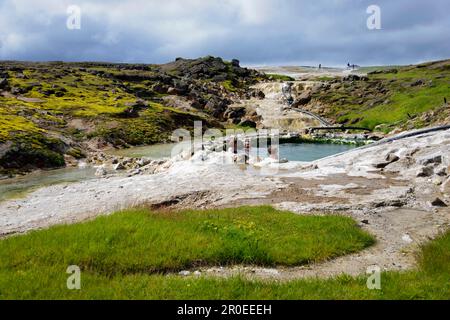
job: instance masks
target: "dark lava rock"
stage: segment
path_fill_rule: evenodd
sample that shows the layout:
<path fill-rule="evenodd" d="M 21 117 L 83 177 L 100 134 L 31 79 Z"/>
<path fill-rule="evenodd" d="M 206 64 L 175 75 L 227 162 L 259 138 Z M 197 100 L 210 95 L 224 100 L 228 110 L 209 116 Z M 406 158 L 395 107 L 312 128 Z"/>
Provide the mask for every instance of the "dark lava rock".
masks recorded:
<path fill-rule="evenodd" d="M 404 207 L 402 206 L 406 205 L 406 201 L 402 199 L 397 199 L 393 200 L 381 201 L 379 203 L 375 203 L 374 206 L 375 208 L 388 207 Z"/>
<path fill-rule="evenodd" d="M 231 63 L 233 67 L 240 67 L 240 61 L 236 59 L 232 59 Z"/>
<path fill-rule="evenodd" d="M 169 89 L 166 85 L 159 83 L 157 83 L 153 85 L 152 88 L 153 91 L 160 94 L 164 94 L 168 93 Z M 172 89 L 176 90 L 176 93 L 174 94 L 178 94 L 180 93 L 177 89 L 173 88 Z"/>
<path fill-rule="evenodd" d="M 343 78 L 343 81 L 347 82 L 354 81 L 368 81 L 368 78 L 365 76 L 360 76 L 353 74 L 351 74 Z"/>
<path fill-rule="evenodd" d="M 247 119 L 240 122 L 240 124 L 241 126 L 245 127 L 256 128 L 257 126 L 257 125 L 254 121 Z"/>
<path fill-rule="evenodd" d="M 4 89 L 7 88 L 8 84 L 8 80 L 6 78 L 2 78 L 1 80 L 0 78 L 0 89 Z"/>
<path fill-rule="evenodd" d="M 229 103 L 216 97 L 213 97 L 207 102 L 205 106 L 205 110 L 207 111 L 215 117 L 221 117 L 226 109 L 227 109 Z"/>
<path fill-rule="evenodd" d="M 422 159 L 420 162 L 421 164 L 425 166 L 431 164 L 441 164 L 442 162 L 442 155 L 435 155 L 428 158 Z"/>
<path fill-rule="evenodd" d="M 308 104 L 311 101 L 312 97 L 312 93 L 310 92 L 304 92 L 295 100 L 293 105 L 294 107 L 301 106 Z"/>
<path fill-rule="evenodd" d="M 410 84 L 412 85 L 409 86 L 413 87 L 417 86 L 421 86 L 425 85 L 425 80 L 421 79 L 419 79 L 417 80 Z"/>
<path fill-rule="evenodd" d="M 263 91 L 258 91 L 256 94 L 256 98 L 260 99 L 261 100 L 265 99 L 265 95 Z"/>
<path fill-rule="evenodd" d="M 427 166 L 420 168 L 416 176 L 419 177 L 430 177 L 434 172 L 434 168 L 430 166 Z"/>
<path fill-rule="evenodd" d="M 399 156 L 398 156 L 394 153 L 389 153 L 386 157 L 386 161 L 389 163 L 398 162 L 396 161 L 400 160 Z"/>
<path fill-rule="evenodd" d="M 241 119 L 246 113 L 246 108 L 244 107 L 229 107 L 225 112 L 223 116 L 226 119 Z"/>
<path fill-rule="evenodd" d="M 445 202 L 438 198 L 435 199 L 435 200 L 431 202 L 431 205 L 437 207 L 448 207 L 448 206 Z"/>

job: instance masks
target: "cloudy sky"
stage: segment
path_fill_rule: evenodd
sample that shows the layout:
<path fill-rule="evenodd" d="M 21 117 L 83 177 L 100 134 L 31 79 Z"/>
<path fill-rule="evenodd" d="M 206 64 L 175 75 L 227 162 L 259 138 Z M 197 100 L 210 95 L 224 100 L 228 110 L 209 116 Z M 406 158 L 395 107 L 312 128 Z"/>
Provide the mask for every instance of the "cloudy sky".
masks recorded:
<path fill-rule="evenodd" d="M 159 63 L 170 61 L 179 56 L 189 58 L 208 55 L 220 56 L 228 59 L 237 58 L 247 65 L 313 64 L 340 65 L 350 62 L 363 65 L 396 64 L 405 64 L 437 59 L 450 58 L 450 1 L 446 0 L 130 0 L 0 0 L 0 59 L 28 60 L 103 61 Z M 378 5 L 381 10 L 381 30 L 370 30 L 366 24 L 370 15 L 366 11 L 370 5 Z M 68 29 L 67 22 L 77 21 L 70 18 L 67 10 L 73 4 L 81 9 L 81 29 Z"/>

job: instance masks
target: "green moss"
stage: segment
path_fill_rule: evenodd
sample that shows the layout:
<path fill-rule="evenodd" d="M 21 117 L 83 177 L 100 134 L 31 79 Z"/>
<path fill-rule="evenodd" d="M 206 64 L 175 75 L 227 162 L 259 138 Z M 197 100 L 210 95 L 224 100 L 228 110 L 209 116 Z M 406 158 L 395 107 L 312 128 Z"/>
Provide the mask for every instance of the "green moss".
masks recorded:
<path fill-rule="evenodd" d="M 56 139 L 52 139 L 39 134 L 33 135 L 29 133 L 21 133 L 15 135 L 12 139 L 12 145 L 4 155 L 0 159 L 0 166 L 6 169 L 36 168 L 50 168 L 61 167 L 65 165 L 64 158 L 62 154 L 64 147 L 60 141 Z"/>
<path fill-rule="evenodd" d="M 75 158 L 76 159 L 81 159 L 86 158 L 86 156 L 84 152 L 78 148 L 71 148 L 65 153 Z"/>
<path fill-rule="evenodd" d="M 230 92 L 234 92 L 238 91 L 238 88 L 234 86 L 232 81 L 231 80 L 227 80 L 222 82 L 221 83 L 226 90 Z"/>
<path fill-rule="evenodd" d="M 391 67 L 367 69 L 373 71 L 380 69 L 380 73 L 369 74 L 369 81 L 345 82 L 338 88 L 315 93 L 314 98 L 323 102 L 327 105 L 326 116 L 335 119 L 340 123 L 348 123 L 358 126 L 373 129 L 377 126 L 382 125 L 384 131 L 388 131 L 395 127 L 401 127 L 408 123 L 412 123 L 415 128 L 432 125 L 432 122 L 424 122 L 419 118 L 423 113 L 440 109 L 443 105 L 444 97 L 450 97 L 450 72 L 445 68 L 450 62 L 443 62 L 441 67 L 434 64 L 429 64 L 422 67 L 413 66 L 403 67 L 395 67 L 395 73 Z M 440 117 L 437 113 L 431 121 L 439 121 Z"/>
<path fill-rule="evenodd" d="M 274 74 L 268 74 L 266 75 L 269 80 L 282 81 L 295 81 L 295 79 L 291 77 L 286 75 Z"/>

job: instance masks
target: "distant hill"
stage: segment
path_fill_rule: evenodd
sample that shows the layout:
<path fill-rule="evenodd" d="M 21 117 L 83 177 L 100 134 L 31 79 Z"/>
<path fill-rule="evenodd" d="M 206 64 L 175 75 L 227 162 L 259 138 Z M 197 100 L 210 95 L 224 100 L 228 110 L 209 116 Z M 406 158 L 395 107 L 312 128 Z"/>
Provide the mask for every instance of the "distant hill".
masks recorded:
<path fill-rule="evenodd" d="M 417 128 L 446 123 L 450 123 L 450 104 L 445 104 L 444 99 L 450 102 L 450 60 L 445 60 L 408 66 L 378 67 L 362 68 L 358 72 L 367 72 L 367 76 L 350 76 L 343 78 L 327 79 L 311 93 L 311 98 L 303 108 L 321 115 L 339 124 L 363 126 L 385 132 L 389 132 Z"/>

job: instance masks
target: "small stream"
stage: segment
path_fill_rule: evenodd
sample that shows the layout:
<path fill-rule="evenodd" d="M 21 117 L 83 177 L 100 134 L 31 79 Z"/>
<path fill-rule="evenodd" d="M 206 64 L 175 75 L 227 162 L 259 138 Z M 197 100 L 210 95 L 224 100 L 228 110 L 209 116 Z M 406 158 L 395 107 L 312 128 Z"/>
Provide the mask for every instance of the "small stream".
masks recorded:
<path fill-rule="evenodd" d="M 62 183 L 68 183 L 82 181 L 96 178 L 95 173 L 96 169 L 92 167 L 86 166 L 87 167 L 69 168 L 65 168 L 46 171 L 38 171 L 25 175 L 25 176 L 9 179 L 0 180 L 0 202 L 9 199 L 19 198 L 22 197 L 28 193 L 42 187 Z"/>
<path fill-rule="evenodd" d="M 0 202 L 9 199 L 19 198 L 41 187 L 63 183 L 67 183 L 83 181 L 96 178 L 95 173 L 96 169 L 89 166 L 74 168 L 66 168 L 47 171 L 40 171 L 29 174 L 25 176 L 11 179 L 0 180 Z M 284 158 L 290 161 L 296 161 L 309 162 L 356 148 L 354 145 L 328 144 L 300 143 L 288 143 L 280 145 L 280 158 Z M 126 149 L 109 151 L 111 154 L 124 157 L 145 157 L 153 159 L 160 159 L 170 157 L 174 144 L 160 144 L 151 146 L 137 147 Z M 267 150 L 260 149 L 258 152 L 260 157 L 268 157 Z"/>

